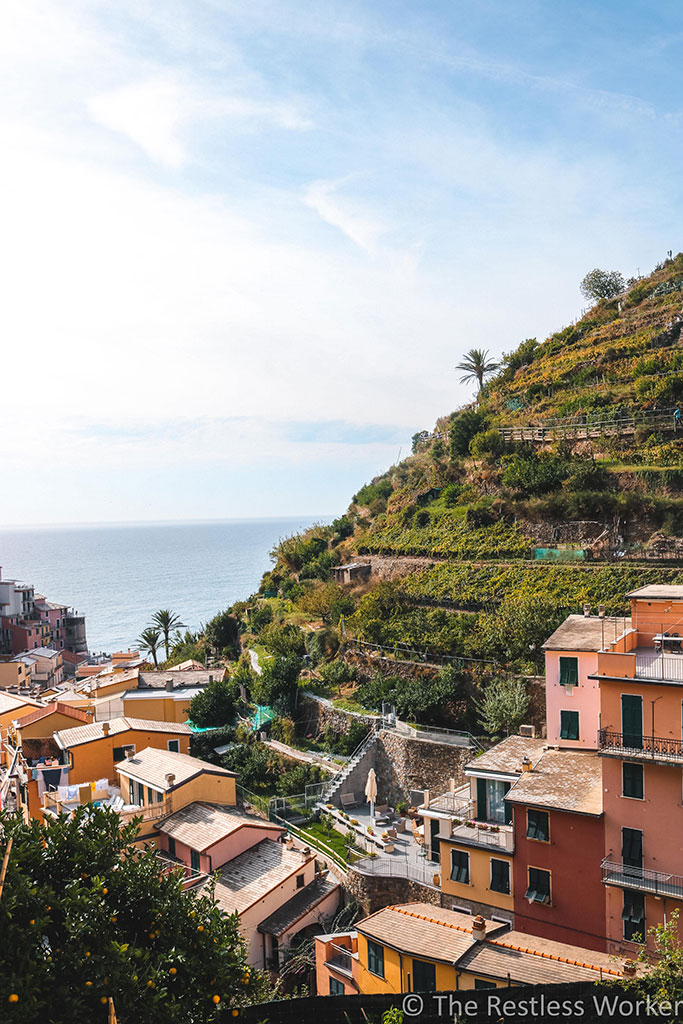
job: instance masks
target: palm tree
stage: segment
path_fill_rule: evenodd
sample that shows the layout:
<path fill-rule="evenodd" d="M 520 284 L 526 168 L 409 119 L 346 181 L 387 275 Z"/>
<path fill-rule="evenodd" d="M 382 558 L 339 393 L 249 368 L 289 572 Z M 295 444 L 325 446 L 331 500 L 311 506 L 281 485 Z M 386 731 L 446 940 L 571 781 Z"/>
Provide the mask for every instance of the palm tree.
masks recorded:
<path fill-rule="evenodd" d="M 180 620 L 180 616 L 168 609 L 164 609 L 156 612 L 152 618 L 152 626 L 157 629 L 163 634 L 166 657 L 167 661 L 170 653 L 170 635 L 172 631 L 186 627 Z"/>
<path fill-rule="evenodd" d="M 489 355 L 488 350 L 476 349 L 471 349 L 466 354 L 462 361 L 456 365 L 455 369 L 466 371 L 464 375 L 460 378 L 460 383 L 468 383 L 475 379 L 477 379 L 479 390 L 481 390 L 485 377 L 492 373 L 497 369 L 499 364 L 493 361 L 489 361 Z"/>
<path fill-rule="evenodd" d="M 155 669 L 158 669 L 158 662 L 157 651 L 161 642 L 161 631 L 153 627 L 149 627 L 143 630 L 137 642 L 139 651 L 147 653 L 151 655 Z"/>

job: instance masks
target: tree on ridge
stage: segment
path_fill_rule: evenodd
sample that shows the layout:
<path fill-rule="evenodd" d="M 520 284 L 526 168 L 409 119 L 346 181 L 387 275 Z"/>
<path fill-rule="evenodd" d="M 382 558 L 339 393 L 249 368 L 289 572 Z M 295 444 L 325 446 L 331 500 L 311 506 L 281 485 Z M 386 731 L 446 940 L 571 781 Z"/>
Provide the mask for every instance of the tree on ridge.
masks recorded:
<path fill-rule="evenodd" d="M 171 632 L 185 628 L 186 624 L 181 622 L 180 616 L 168 609 L 163 609 L 156 612 L 152 619 L 152 625 L 159 629 L 160 633 L 163 634 L 165 651 L 167 661 L 170 655 L 170 636 Z"/>
<path fill-rule="evenodd" d="M 153 627 L 147 627 L 140 635 L 137 642 L 138 651 L 151 655 L 154 664 L 155 670 L 158 669 L 158 649 L 161 643 L 161 631 Z"/>
<path fill-rule="evenodd" d="M 487 350 L 473 348 L 467 352 L 462 361 L 456 365 L 455 369 L 465 371 L 464 375 L 460 378 L 460 383 L 466 384 L 476 379 L 478 383 L 478 388 L 481 392 L 485 378 L 495 371 L 498 367 L 498 363 L 489 359 L 489 354 Z"/>

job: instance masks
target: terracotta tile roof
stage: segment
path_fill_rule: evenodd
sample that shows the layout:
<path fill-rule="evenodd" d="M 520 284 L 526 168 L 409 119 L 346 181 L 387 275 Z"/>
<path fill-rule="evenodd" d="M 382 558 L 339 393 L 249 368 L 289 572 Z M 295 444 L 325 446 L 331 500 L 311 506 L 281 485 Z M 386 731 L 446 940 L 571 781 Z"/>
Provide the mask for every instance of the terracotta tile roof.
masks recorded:
<path fill-rule="evenodd" d="M 561 750 L 549 749 L 534 765 L 532 771 L 522 773 L 509 790 L 506 799 L 511 802 L 530 806 L 561 810 L 594 816 L 602 815 L 602 763 L 596 752 L 575 750 Z"/>
<path fill-rule="evenodd" d="M 106 735 L 117 735 L 128 731 L 155 732 L 187 735 L 191 734 L 190 727 L 184 724 L 133 718 L 127 716 L 112 719 L 107 722 L 96 722 L 66 730 L 61 730 L 55 733 L 55 737 L 60 746 L 65 749 L 102 739 Z M 105 733 L 104 726 L 108 726 L 108 733 Z"/>
<path fill-rule="evenodd" d="M 647 600 L 683 600 L 683 585 L 677 584 L 650 584 L 637 589 L 627 594 L 626 598 L 635 598 Z"/>
<path fill-rule="evenodd" d="M 466 767 L 466 775 L 473 775 L 491 773 L 514 774 L 522 772 L 522 761 L 525 756 L 529 757 L 534 764 L 542 755 L 547 741 L 540 738 L 528 738 L 517 735 L 513 735 L 500 742 L 483 754 L 470 761 Z"/>
<path fill-rule="evenodd" d="M 597 652 L 603 648 L 603 636 L 605 642 L 615 639 L 615 630 L 616 636 L 620 636 L 624 631 L 631 628 L 631 619 L 627 617 L 612 617 L 586 616 L 578 614 L 571 614 L 565 620 L 545 642 L 541 647 L 545 650 L 587 652 Z"/>
<path fill-rule="evenodd" d="M 236 774 L 223 768 L 185 754 L 148 747 L 135 755 L 116 765 L 117 771 L 126 776 L 166 791 L 178 786 L 203 773 L 235 778 Z M 169 787 L 166 776 L 172 773 L 175 777 L 173 786 Z"/>
<path fill-rule="evenodd" d="M 472 916 L 422 903 L 413 903 L 383 908 L 357 924 L 357 931 L 369 938 L 386 944 L 411 955 L 424 957 L 450 963 L 454 962 L 472 945 Z M 487 934 L 497 934 L 508 926 L 486 920 Z"/>
<path fill-rule="evenodd" d="M 168 817 L 158 826 L 159 830 L 199 852 L 203 852 L 218 842 L 244 827 L 256 827 L 272 831 L 274 839 L 286 831 L 280 826 L 272 824 L 257 816 L 248 814 L 235 808 L 200 802 L 196 802 L 186 806 Z"/>
<path fill-rule="evenodd" d="M 24 707 L 30 707 L 41 708 L 45 706 L 41 701 L 25 696 L 21 696 L 6 692 L 0 690 L 0 714 L 16 711 Z"/>
<path fill-rule="evenodd" d="M 267 934 L 277 937 L 281 936 L 325 899 L 342 888 L 339 884 L 328 876 L 318 876 L 314 881 L 298 892 L 280 908 L 258 925 L 258 931 Z"/>
<path fill-rule="evenodd" d="M 81 710 L 59 702 L 51 702 L 48 706 L 36 709 L 28 714 L 17 720 L 17 724 L 21 729 L 52 714 L 60 714 L 66 717 L 72 718 L 76 721 L 85 722 L 89 722 L 89 717 L 87 713 Z"/>
<path fill-rule="evenodd" d="M 241 914 L 292 875 L 300 871 L 310 858 L 304 859 L 300 851 L 288 849 L 284 844 L 265 838 L 255 846 L 236 857 L 221 868 L 215 888 L 215 900 L 224 912 Z"/>
<path fill-rule="evenodd" d="M 460 959 L 457 968 L 498 979 L 527 984 L 546 984 L 587 980 L 594 981 L 599 980 L 601 974 L 607 977 L 622 977 L 619 964 L 607 954 L 565 944 L 514 931 L 477 944 Z"/>

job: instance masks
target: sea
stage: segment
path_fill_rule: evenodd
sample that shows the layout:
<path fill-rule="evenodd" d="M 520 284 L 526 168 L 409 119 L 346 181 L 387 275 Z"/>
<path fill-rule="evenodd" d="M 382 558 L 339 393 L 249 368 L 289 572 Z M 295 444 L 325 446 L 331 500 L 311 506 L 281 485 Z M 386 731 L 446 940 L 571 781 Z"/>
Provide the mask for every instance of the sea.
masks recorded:
<path fill-rule="evenodd" d="M 237 600 L 245 599 L 257 590 L 263 573 L 273 566 L 268 553 L 280 539 L 318 522 L 330 522 L 332 516 L 307 516 L 295 518 L 137 524 L 87 525 L 34 528 L 0 529 L 0 564 L 3 578 L 29 583 L 49 600 L 69 605 L 85 616 L 89 651 L 97 654 L 132 647 L 156 610 L 170 608 L 193 631 Z"/>

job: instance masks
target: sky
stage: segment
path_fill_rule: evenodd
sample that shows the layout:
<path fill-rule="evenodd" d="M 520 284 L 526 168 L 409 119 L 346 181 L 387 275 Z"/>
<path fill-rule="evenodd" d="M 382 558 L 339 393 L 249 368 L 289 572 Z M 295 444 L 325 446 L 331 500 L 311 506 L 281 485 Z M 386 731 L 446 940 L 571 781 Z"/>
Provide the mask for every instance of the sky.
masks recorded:
<path fill-rule="evenodd" d="M 409 451 L 411 435 L 473 397 L 453 367 L 475 345 L 498 357 L 532 335 L 541 339 L 581 315 L 580 279 L 594 266 L 642 274 L 682 245 L 683 163 L 680 53 L 683 19 L 678 2 L 543 0 L 4 0 L 0 8 L 0 424 L 0 524 L 25 524 L 339 514 L 359 487 Z"/>

